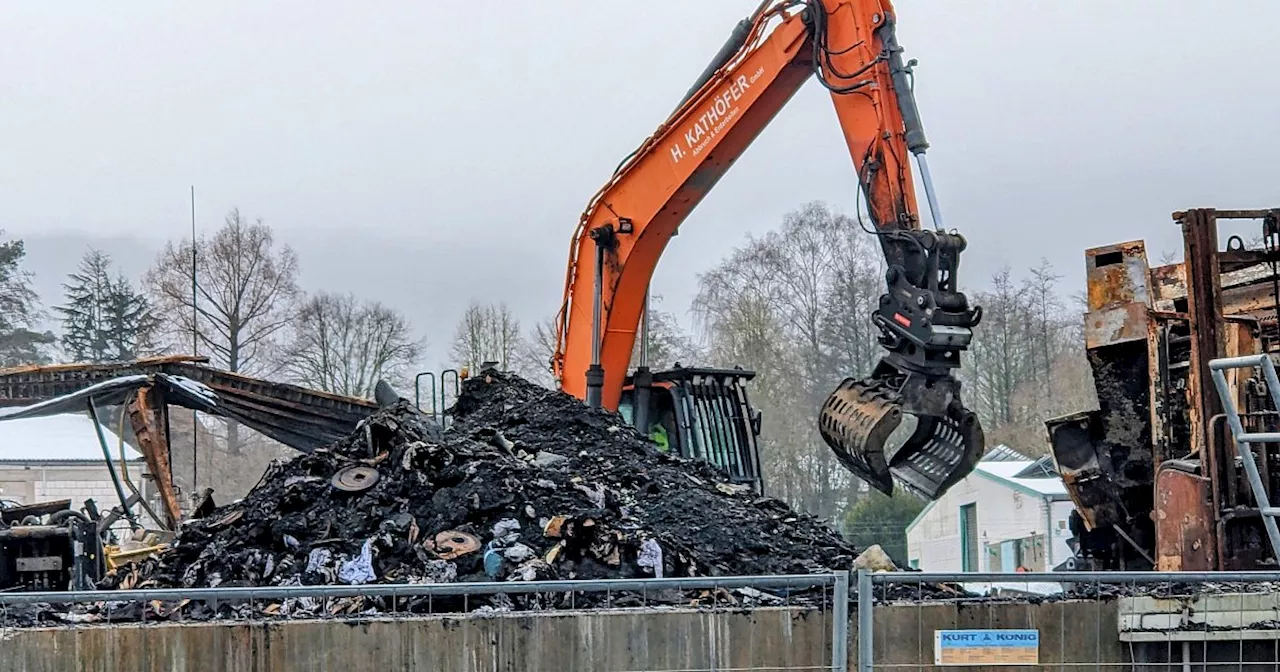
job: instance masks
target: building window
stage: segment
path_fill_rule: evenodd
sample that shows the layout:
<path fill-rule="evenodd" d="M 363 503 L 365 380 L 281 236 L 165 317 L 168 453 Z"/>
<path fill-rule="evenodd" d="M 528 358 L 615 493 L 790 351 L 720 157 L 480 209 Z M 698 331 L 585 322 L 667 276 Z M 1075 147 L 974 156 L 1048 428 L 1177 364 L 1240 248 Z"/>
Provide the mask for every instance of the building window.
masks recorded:
<path fill-rule="evenodd" d="M 920 561 L 917 557 L 916 559 L 910 559 L 909 564 L 910 568 L 916 570 L 920 569 Z"/>
<path fill-rule="evenodd" d="M 962 571 L 978 571 L 979 561 L 979 537 L 976 507 L 976 503 L 961 506 L 960 510 L 962 565 Z"/>

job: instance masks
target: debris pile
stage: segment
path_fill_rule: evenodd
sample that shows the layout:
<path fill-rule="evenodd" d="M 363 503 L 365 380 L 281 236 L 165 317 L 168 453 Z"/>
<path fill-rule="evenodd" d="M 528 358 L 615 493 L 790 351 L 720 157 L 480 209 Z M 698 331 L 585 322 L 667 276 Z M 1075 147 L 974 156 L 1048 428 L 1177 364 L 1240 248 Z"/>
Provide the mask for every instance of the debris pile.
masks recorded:
<path fill-rule="evenodd" d="M 154 557 L 121 568 L 104 578 L 103 588 L 191 587 L 542 580 L 818 573 L 852 568 L 855 550 L 821 521 L 727 481 L 713 466 L 664 454 L 613 413 L 590 409 L 571 396 L 537 386 L 512 375 L 487 372 L 464 383 L 449 431 L 442 432 L 403 400 L 366 419 L 352 435 L 330 447 L 272 466 L 245 498 L 184 525 L 173 547 Z"/>

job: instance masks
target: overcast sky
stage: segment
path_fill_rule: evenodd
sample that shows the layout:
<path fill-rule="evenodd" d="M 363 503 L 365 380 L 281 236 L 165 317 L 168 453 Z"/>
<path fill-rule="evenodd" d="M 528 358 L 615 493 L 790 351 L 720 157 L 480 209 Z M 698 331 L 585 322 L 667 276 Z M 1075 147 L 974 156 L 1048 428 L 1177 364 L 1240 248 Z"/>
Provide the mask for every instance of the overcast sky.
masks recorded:
<path fill-rule="evenodd" d="M 195 184 L 199 227 L 210 230 L 232 206 L 271 225 L 300 254 L 304 287 L 374 296 L 406 312 L 433 344 L 431 367 L 441 359 L 453 326 L 469 298 L 507 301 L 527 323 L 555 312 L 559 302 L 569 238 L 584 204 L 619 161 L 663 119 L 754 0 L 552 0 L 478 3 L 220 0 L 200 3 L 7 2 L 0 13 L 0 227 L 24 239 L 46 303 L 56 303 L 59 283 L 90 243 L 113 253 L 129 273 L 141 273 L 164 240 L 189 231 L 188 187 Z M 961 270 L 964 284 L 979 285 L 1003 263 L 1024 269 L 1046 256 L 1065 277 L 1066 290 L 1080 290 L 1085 247 L 1144 237 L 1156 253 L 1180 247 L 1169 213 L 1187 207 L 1253 208 L 1280 205 L 1280 96 L 1276 82 L 1275 26 L 1280 24 L 1280 4 L 1269 0 L 1072 0 L 902 0 L 898 38 L 918 61 L 917 92 L 932 147 L 930 160 L 946 220 L 971 240 Z M 660 263 L 654 287 L 683 316 L 698 273 L 805 201 L 820 199 L 851 213 L 855 180 L 826 92 L 810 81 L 688 220 Z"/>

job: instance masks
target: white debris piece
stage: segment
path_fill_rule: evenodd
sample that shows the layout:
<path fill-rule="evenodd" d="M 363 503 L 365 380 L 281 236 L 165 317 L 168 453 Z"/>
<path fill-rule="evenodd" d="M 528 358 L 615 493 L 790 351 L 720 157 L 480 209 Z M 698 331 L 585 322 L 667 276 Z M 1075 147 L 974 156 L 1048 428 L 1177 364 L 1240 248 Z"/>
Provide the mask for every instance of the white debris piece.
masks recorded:
<path fill-rule="evenodd" d="M 637 563 L 640 567 L 647 569 L 653 572 L 655 578 L 663 578 L 663 553 L 661 547 L 655 539 L 647 539 L 642 542 L 638 556 Z"/>
<path fill-rule="evenodd" d="M 372 546 L 374 539 L 370 538 L 365 541 L 359 556 L 343 563 L 339 571 L 339 579 L 348 584 L 363 584 L 373 582 L 376 578 L 372 563 Z"/>
<path fill-rule="evenodd" d="M 521 527 L 520 522 L 516 519 L 509 518 L 500 520 L 493 526 L 492 530 L 493 538 L 504 544 L 514 543 L 519 537 L 518 533 Z"/>
<path fill-rule="evenodd" d="M 539 451 L 534 458 L 532 462 L 535 466 L 546 468 L 565 463 L 569 461 L 568 457 L 549 451 Z"/>
<path fill-rule="evenodd" d="M 594 484 L 594 488 L 580 483 L 575 483 L 574 487 L 585 494 L 591 503 L 597 508 L 604 508 L 605 504 L 605 487 L 598 483 Z"/>
<path fill-rule="evenodd" d="M 306 570 L 309 573 L 315 573 L 320 572 L 330 563 L 332 555 L 330 550 L 326 548 L 315 548 L 310 553 L 308 557 L 308 564 Z"/>
<path fill-rule="evenodd" d="M 517 543 L 502 551 L 504 557 L 508 560 L 514 563 L 521 563 L 534 557 L 537 553 L 530 547 L 521 543 Z"/>

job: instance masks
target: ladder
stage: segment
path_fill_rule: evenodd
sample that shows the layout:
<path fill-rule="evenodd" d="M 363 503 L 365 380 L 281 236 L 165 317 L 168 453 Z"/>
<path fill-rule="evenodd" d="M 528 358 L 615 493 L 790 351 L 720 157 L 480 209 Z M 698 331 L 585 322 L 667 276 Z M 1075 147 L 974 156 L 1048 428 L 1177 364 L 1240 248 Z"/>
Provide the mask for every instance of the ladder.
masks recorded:
<path fill-rule="evenodd" d="M 1276 409 L 1280 411 L 1280 384 L 1274 364 L 1268 354 L 1261 354 L 1210 360 L 1209 366 L 1218 394 L 1222 402 L 1233 437 L 1236 450 L 1242 461 L 1248 480 L 1261 514 L 1274 556 L 1280 563 L 1280 532 L 1275 518 L 1280 515 L 1280 508 L 1271 506 L 1250 445 L 1256 443 L 1280 443 L 1280 432 L 1245 432 L 1225 375 L 1226 370 L 1261 368 L 1264 377 L 1263 381 Z"/>

